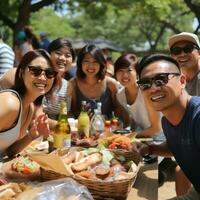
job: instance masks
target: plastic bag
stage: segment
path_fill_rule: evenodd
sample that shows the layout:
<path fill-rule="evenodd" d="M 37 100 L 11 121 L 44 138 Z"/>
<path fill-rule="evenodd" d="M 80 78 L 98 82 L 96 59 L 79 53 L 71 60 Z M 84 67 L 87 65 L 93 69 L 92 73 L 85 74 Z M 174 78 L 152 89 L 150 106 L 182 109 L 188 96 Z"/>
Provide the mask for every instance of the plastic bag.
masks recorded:
<path fill-rule="evenodd" d="M 70 178 L 65 178 L 63 179 L 62 179 L 41 183 L 37 185 L 32 189 L 24 192 L 17 197 L 17 200 L 44 200 L 93 200 L 93 198 L 86 187 L 78 183 L 72 179 Z"/>

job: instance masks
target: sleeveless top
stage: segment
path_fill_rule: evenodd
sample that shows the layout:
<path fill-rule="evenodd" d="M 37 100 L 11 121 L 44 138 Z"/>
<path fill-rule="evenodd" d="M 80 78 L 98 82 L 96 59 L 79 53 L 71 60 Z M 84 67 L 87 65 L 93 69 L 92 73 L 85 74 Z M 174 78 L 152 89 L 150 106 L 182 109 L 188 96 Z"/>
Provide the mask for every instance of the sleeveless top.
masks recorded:
<path fill-rule="evenodd" d="M 43 100 L 43 108 L 45 113 L 49 115 L 48 116 L 49 118 L 57 120 L 58 118 L 59 113 L 60 109 L 60 105 L 62 101 L 65 101 L 67 104 L 68 111 L 70 110 L 71 104 L 71 96 L 70 98 L 67 94 L 68 81 L 64 79 L 62 79 L 62 86 L 59 91 L 56 91 L 53 99 L 51 99 L 45 96 Z"/>
<path fill-rule="evenodd" d="M 120 104 L 124 107 L 127 112 L 128 110 L 128 112 L 130 116 L 133 120 L 137 126 L 137 130 L 138 129 L 142 130 L 150 127 L 151 125 L 146 107 L 143 96 L 142 95 L 140 90 L 139 89 L 138 94 L 135 101 L 132 105 L 129 105 L 127 102 L 127 100 L 125 92 L 125 88 L 123 87 L 121 88 L 120 88 L 117 94 L 117 98 Z"/>
<path fill-rule="evenodd" d="M 91 109 L 96 109 L 97 107 L 97 103 L 100 102 L 102 103 L 102 115 L 104 115 L 106 119 L 111 119 L 113 116 L 114 107 L 112 101 L 112 96 L 111 91 L 107 85 L 105 90 L 100 97 L 91 99 L 91 98 L 86 97 L 81 91 L 78 86 L 76 81 L 76 86 L 75 91 L 76 89 L 77 106 L 77 110 L 79 110 L 78 114 L 81 110 L 81 102 L 83 101 L 87 101 L 85 102 L 89 103 Z M 78 117 L 77 115 L 76 117 Z"/>
<path fill-rule="evenodd" d="M 10 146 L 16 141 L 20 134 L 21 123 L 22 111 L 22 101 L 19 95 L 16 91 L 12 90 L 2 90 L 4 91 L 0 91 L 0 93 L 5 92 L 12 92 L 19 98 L 20 102 L 20 109 L 19 114 L 14 126 L 11 128 L 5 131 L 2 131 L 0 134 L 0 153 L 2 153 L 5 149 L 6 151 L 6 148 Z"/>
<path fill-rule="evenodd" d="M 132 105 L 128 105 L 127 102 L 125 91 L 125 88 L 123 87 L 121 88 L 120 88 L 117 94 L 117 98 L 119 102 L 125 109 L 129 114 L 133 121 L 132 127 L 136 128 L 135 129 L 135 131 L 141 131 L 150 127 L 151 125 L 150 119 L 149 118 L 148 111 L 146 107 L 144 99 L 140 89 L 139 88 L 138 94 L 135 101 Z M 160 132 L 155 133 L 153 137 L 154 141 L 160 142 L 165 140 L 165 137 L 162 130 L 158 131 Z M 161 119 L 162 115 L 160 112 L 160 117 Z"/>

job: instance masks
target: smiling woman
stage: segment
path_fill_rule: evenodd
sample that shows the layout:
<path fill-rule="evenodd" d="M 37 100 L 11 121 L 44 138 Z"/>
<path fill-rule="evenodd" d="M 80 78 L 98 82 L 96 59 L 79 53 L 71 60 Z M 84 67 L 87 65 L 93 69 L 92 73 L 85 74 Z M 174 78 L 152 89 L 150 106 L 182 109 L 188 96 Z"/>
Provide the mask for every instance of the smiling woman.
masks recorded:
<path fill-rule="evenodd" d="M 118 91 L 117 96 L 118 100 L 122 105 L 129 113 L 132 121 L 131 125 L 137 133 L 137 137 L 151 137 L 160 132 L 161 132 L 160 115 L 159 113 L 152 110 L 148 103 L 143 97 L 141 91 L 136 82 L 137 78 L 136 67 L 138 63 L 138 60 L 135 54 L 128 53 L 119 57 L 116 61 L 114 65 L 115 75 L 117 79 L 122 85 L 123 87 Z M 149 87 L 153 84 L 151 79 L 149 80 L 143 81 L 142 89 Z"/>
<path fill-rule="evenodd" d="M 44 115 L 39 116 L 30 124 L 32 120 L 34 108 L 33 102 L 35 101 L 43 95 L 47 94 L 51 94 L 57 86 L 59 80 L 56 75 L 57 73 L 54 68 L 49 55 L 46 51 L 42 50 L 35 50 L 31 51 L 24 55 L 16 71 L 15 76 L 15 81 L 13 87 L 10 89 L 0 91 L 0 105 L 5 105 L 1 107 L 0 114 L 0 153 L 8 153 L 8 155 L 12 155 L 18 153 L 34 139 L 42 135 L 49 135 L 49 130 L 47 116 L 43 114 Z M 34 66 L 34 69 L 29 66 Z"/>
<path fill-rule="evenodd" d="M 85 100 L 92 111 L 97 108 L 97 103 L 100 102 L 102 103 L 102 113 L 106 119 L 111 119 L 113 116 L 113 112 L 117 116 L 121 114 L 120 116 L 125 123 L 126 121 L 126 114 L 128 113 L 123 112 L 122 108 L 117 101 L 116 97 L 116 93 L 118 89 L 118 83 L 113 79 L 107 76 L 106 75 L 106 61 L 103 53 L 101 49 L 96 46 L 92 44 L 88 44 L 80 50 L 77 59 L 77 70 L 76 77 L 69 81 L 69 94 L 72 98 L 72 113 L 75 118 L 77 118 L 81 110 L 81 102 Z"/>
<path fill-rule="evenodd" d="M 46 95 L 43 102 L 43 109 L 46 114 L 48 114 L 50 127 L 53 131 L 57 122 L 58 117 L 60 109 L 61 102 L 64 101 L 67 103 L 68 112 L 69 111 L 71 103 L 71 99 L 68 95 L 67 93 L 68 85 L 68 81 L 64 79 L 64 73 L 70 69 L 71 65 L 75 58 L 75 53 L 72 47 L 72 44 L 65 38 L 58 38 L 54 40 L 49 44 L 48 50 L 51 56 L 51 59 L 55 67 L 58 72 L 58 76 L 61 77 L 61 83 L 54 92 L 53 99 L 51 95 Z"/>

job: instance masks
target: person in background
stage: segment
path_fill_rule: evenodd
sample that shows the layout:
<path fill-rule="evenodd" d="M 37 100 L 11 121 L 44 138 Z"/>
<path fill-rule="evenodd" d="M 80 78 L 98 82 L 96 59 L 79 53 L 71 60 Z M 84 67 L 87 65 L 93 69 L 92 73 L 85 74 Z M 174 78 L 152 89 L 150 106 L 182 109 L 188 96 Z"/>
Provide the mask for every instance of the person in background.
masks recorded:
<path fill-rule="evenodd" d="M 24 55 L 29 51 L 30 51 L 34 49 L 38 49 L 39 47 L 39 41 L 37 37 L 33 32 L 31 28 L 32 27 L 26 26 L 17 34 L 17 39 L 16 44 L 14 48 L 15 56 L 16 56 L 15 61 L 16 68 L 20 61 L 23 56 Z"/>
<path fill-rule="evenodd" d="M 114 64 L 112 58 L 113 57 L 107 57 L 106 62 L 106 70 L 107 74 L 106 72 L 107 76 L 111 76 L 109 77 L 114 78 Z"/>
<path fill-rule="evenodd" d="M 170 51 L 171 56 L 179 63 L 181 70 L 186 77 L 186 89 L 189 94 L 195 96 L 200 96 L 200 43 L 197 35 L 190 33 L 186 32 L 182 32 L 182 33 L 174 35 L 169 38 L 168 43 Z M 178 165 L 176 168 L 176 191 L 177 195 L 181 195 L 187 193 L 187 192 L 191 186 L 191 184 Z"/>
<path fill-rule="evenodd" d="M 14 48 L 15 56 L 15 67 L 17 67 L 23 56 L 29 51 L 33 50 L 33 47 L 32 46 L 28 41 L 26 37 L 26 35 L 24 31 L 20 31 L 17 35 L 17 39 L 16 44 Z"/>
<path fill-rule="evenodd" d="M 29 26 L 25 26 L 24 29 L 24 33 L 25 31 L 26 38 L 28 42 L 32 47 L 34 49 L 39 49 L 40 47 L 39 39 L 38 38 L 34 32 L 33 31 L 31 27 Z"/>
<path fill-rule="evenodd" d="M 115 61 L 114 66 L 114 70 L 116 79 L 118 80 L 123 87 L 117 92 L 117 98 L 120 103 L 127 111 L 131 117 L 133 123 L 132 128 L 133 126 L 137 133 L 137 137 L 152 137 L 160 132 L 161 132 L 160 113 L 155 111 L 151 108 L 146 100 L 143 96 L 137 84 L 137 79 L 136 66 L 138 63 L 138 59 L 136 55 L 134 54 L 128 53 L 123 55 L 122 55 Z"/>
<path fill-rule="evenodd" d="M 49 47 L 50 42 L 47 37 L 47 33 L 45 32 L 41 32 L 40 35 L 40 48 L 43 49 L 48 50 L 48 45 Z"/>
<path fill-rule="evenodd" d="M 123 107 L 118 103 L 116 98 L 116 94 L 118 90 L 118 83 L 113 79 L 107 76 L 106 75 L 106 61 L 103 53 L 101 49 L 96 46 L 92 44 L 88 44 L 80 50 L 77 59 L 77 72 L 76 77 L 69 81 L 69 94 L 72 98 L 71 109 L 73 115 L 76 119 L 78 117 L 81 110 L 81 103 L 83 100 L 87 102 L 92 110 L 97 107 L 97 102 L 102 102 L 102 113 L 106 119 L 112 119 L 114 111 L 116 116 L 123 113 L 118 110 Z M 122 117 L 125 123 L 125 116 Z"/>
<path fill-rule="evenodd" d="M 44 113 L 33 120 L 34 107 L 34 103 L 37 99 L 46 94 L 52 93 L 56 86 L 58 81 L 57 73 L 54 68 L 49 54 L 44 50 L 33 50 L 35 51 L 30 51 L 24 55 L 16 70 L 14 84 L 10 89 L 0 91 L 0 104 L 3 105 L 0 110 L 0 153 L 7 153 L 8 156 L 12 156 L 18 153 L 24 148 L 33 140 L 37 138 L 42 135 L 47 136 L 49 133 L 48 118 Z"/>
<path fill-rule="evenodd" d="M 55 91 L 55 92 L 53 100 L 50 95 L 45 95 L 45 97 L 43 103 L 43 109 L 46 114 L 48 114 L 50 127 L 53 131 L 57 122 L 58 117 L 60 109 L 60 103 L 63 101 L 67 102 L 68 110 L 69 113 L 70 109 L 71 103 L 71 99 L 68 95 L 68 81 L 64 79 L 65 72 L 69 70 L 73 61 L 75 60 L 75 53 L 72 47 L 72 44 L 65 38 L 57 38 L 50 43 L 48 49 L 49 54 L 50 52 L 51 59 L 55 67 L 58 72 L 58 74 L 61 78 L 62 79 L 60 87 L 58 87 Z"/>
<path fill-rule="evenodd" d="M 188 94 L 185 89 L 186 81 L 186 77 L 181 72 L 178 62 L 169 56 L 161 54 L 154 54 L 143 58 L 140 63 L 137 70 L 139 75 L 139 81 L 137 82 L 143 94 L 153 109 L 163 113 L 162 124 L 163 131 L 166 137 L 166 141 L 159 145 L 151 144 L 138 144 L 138 151 L 143 155 L 149 153 L 164 156 L 174 156 L 178 164 L 186 176 L 193 185 L 186 194 L 172 198 L 174 200 L 181 200 L 185 199 L 195 200 L 200 199 L 200 162 L 196 162 L 200 155 L 200 137 L 199 133 L 200 127 L 200 97 L 193 96 L 193 97 Z"/>
<path fill-rule="evenodd" d="M 4 43 L 3 38 L 3 34 L 4 33 L 0 32 L 0 77 L 6 72 L 10 69 L 13 68 L 14 64 L 14 60 L 15 56 L 13 51 L 8 45 Z"/>

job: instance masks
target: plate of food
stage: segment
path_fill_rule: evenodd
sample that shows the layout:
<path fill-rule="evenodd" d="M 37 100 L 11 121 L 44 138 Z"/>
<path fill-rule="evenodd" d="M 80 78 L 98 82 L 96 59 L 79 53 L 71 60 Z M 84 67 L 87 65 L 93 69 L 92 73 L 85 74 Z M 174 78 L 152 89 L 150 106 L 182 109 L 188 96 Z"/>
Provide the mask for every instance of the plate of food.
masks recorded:
<path fill-rule="evenodd" d="M 32 160 L 27 156 L 20 156 L 8 162 L 4 163 L 2 167 L 2 171 L 5 177 L 9 179 L 20 180 L 36 180 L 40 178 L 40 165 L 36 163 L 36 162 Z"/>
<path fill-rule="evenodd" d="M 45 141 L 35 140 L 31 142 L 20 154 L 24 155 L 28 154 L 32 153 L 30 154 L 41 153 L 48 153 L 49 149 L 49 145 L 48 141 Z"/>

